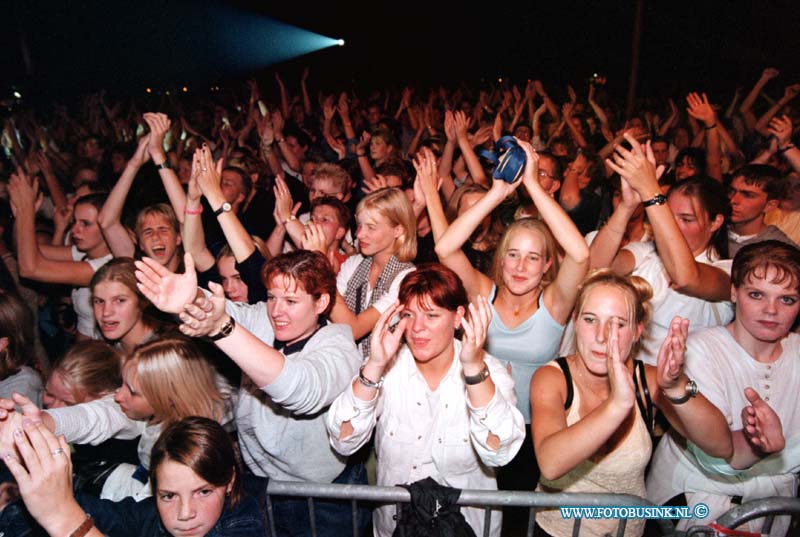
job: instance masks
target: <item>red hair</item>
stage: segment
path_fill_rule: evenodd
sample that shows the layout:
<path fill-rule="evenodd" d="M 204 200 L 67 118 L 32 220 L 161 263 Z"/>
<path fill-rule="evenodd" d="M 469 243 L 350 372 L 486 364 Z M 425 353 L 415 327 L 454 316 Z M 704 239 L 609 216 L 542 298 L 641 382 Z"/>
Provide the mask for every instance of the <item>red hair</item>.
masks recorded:
<path fill-rule="evenodd" d="M 266 262 L 262 270 L 262 280 L 265 287 L 269 288 L 270 281 L 276 276 L 280 275 L 290 277 L 307 293 L 317 300 L 324 294 L 328 294 L 330 299 L 327 307 L 321 315 L 328 316 L 334 305 L 336 297 L 336 276 L 327 258 L 321 252 L 304 250 L 297 250 L 274 257 Z"/>
<path fill-rule="evenodd" d="M 466 308 L 468 304 L 468 299 L 466 291 L 461 280 L 453 270 L 439 263 L 429 263 L 418 266 L 416 270 L 408 274 L 403 280 L 401 284 L 398 297 L 401 304 L 407 305 L 414 300 L 420 301 L 422 306 L 424 301 L 442 308 L 455 312 L 459 306 Z"/>

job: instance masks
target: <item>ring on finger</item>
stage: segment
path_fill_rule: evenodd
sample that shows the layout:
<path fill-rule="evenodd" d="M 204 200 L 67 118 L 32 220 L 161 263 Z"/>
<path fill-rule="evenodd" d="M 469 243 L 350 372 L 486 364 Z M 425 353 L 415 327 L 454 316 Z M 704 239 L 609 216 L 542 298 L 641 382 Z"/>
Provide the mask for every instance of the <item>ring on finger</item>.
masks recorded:
<path fill-rule="evenodd" d="M 51 452 L 53 456 L 55 456 L 63 453 L 65 451 L 61 448 L 57 448 Z"/>

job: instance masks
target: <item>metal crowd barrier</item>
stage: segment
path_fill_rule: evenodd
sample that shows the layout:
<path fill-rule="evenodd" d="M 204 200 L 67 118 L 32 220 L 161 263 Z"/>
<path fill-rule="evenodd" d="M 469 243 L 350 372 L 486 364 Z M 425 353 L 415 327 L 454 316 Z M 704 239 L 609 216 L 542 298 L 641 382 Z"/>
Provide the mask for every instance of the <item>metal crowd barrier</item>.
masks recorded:
<path fill-rule="evenodd" d="M 771 497 L 757 500 L 753 500 L 732 508 L 717 519 L 716 525 L 721 528 L 733 530 L 739 526 L 755 519 L 764 518 L 765 522 L 761 530 L 762 536 L 770 533 L 775 516 L 784 515 L 800 515 L 800 498 Z M 686 531 L 686 537 L 710 536 L 725 535 L 717 529 L 706 526 L 695 526 Z"/>
<path fill-rule="evenodd" d="M 529 508 L 527 536 L 533 537 L 536 510 L 544 508 L 594 506 L 651 506 L 654 505 L 637 496 L 616 494 L 562 493 L 549 493 L 506 491 L 465 490 L 461 492 L 458 504 L 463 506 L 482 507 L 486 512 L 483 533 L 484 537 L 489 537 L 492 508 L 516 507 Z M 267 514 L 269 535 L 276 536 L 273 516 L 271 496 L 292 497 L 304 497 L 308 499 L 309 513 L 312 535 L 316 537 L 316 529 L 314 521 L 314 511 L 315 499 L 350 500 L 352 517 L 353 537 L 359 537 L 357 525 L 358 517 L 358 502 L 369 502 L 373 504 L 396 504 L 398 517 L 400 513 L 400 504 L 410 502 L 410 492 L 402 487 L 386 487 L 362 485 L 323 484 L 313 483 L 276 481 L 270 480 L 267 487 Z M 674 525 L 668 520 L 657 520 L 660 534 L 666 537 L 675 536 Z M 616 536 L 623 537 L 626 525 L 626 519 L 620 519 Z M 572 536 L 579 536 L 581 519 L 575 519 Z"/>

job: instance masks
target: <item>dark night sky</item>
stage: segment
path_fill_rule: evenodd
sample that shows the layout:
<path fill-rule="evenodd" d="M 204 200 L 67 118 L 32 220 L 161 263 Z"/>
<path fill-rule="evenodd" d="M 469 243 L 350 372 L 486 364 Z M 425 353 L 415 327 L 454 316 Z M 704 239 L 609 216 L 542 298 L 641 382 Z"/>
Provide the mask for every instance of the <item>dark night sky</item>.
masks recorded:
<path fill-rule="evenodd" d="M 610 88 L 623 97 L 628 75 L 634 0 L 609 2 L 533 1 L 486 2 L 483 9 L 468 8 L 467 3 L 408 0 L 389 3 L 230 0 L 216 3 L 216 8 L 242 9 L 276 18 L 304 28 L 347 41 L 347 46 L 328 49 L 288 62 L 279 67 L 289 78 L 298 75 L 302 65 L 311 64 L 316 82 L 337 87 L 373 82 L 379 84 L 478 82 L 483 77 L 541 78 L 550 84 L 579 83 L 595 71 L 608 75 Z M 246 75 L 244 71 L 230 72 L 230 63 L 207 36 L 225 34 L 226 26 L 207 4 L 170 0 L 51 2 L 13 2 L 0 25 L 0 43 L 4 52 L 0 64 L 6 84 L 15 83 L 44 99 L 107 86 L 116 92 L 138 94 L 146 87 L 189 84 Z M 800 9 L 795 2 L 669 2 L 646 0 L 641 49 L 640 96 L 698 89 L 711 90 L 752 84 L 764 66 L 775 66 L 783 72 L 780 83 L 800 81 Z M 26 36 L 35 73 L 27 78 L 20 50 L 20 31 Z M 268 66 L 255 64 L 251 70 L 266 76 Z"/>

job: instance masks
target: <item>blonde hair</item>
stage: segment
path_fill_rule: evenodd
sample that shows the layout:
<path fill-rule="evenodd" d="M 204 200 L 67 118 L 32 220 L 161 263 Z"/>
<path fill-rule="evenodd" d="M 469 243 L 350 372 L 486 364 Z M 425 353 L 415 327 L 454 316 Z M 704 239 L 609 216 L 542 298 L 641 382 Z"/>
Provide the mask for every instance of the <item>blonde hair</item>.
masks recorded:
<path fill-rule="evenodd" d="M 219 421 L 223 417 L 225 403 L 223 395 L 217 385 L 217 373 L 191 341 L 175 337 L 163 339 L 144 344 L 137 348 L 130 360 L 132 370 L 137 379 L 142 394 L 154 410 L 154 422 L 171 423 L 188 416 L 200 416 Z"/>
<path fill-rule="evenodd" d="M 180 236 L 180 223 L 171 205 L 164 203 L 158 203 L 146 207 L 140 210 L 136 217 L 135 230 L 137 239 L 141 237 L 142 227 L 144 224 L 144 220 L 147 216 L 156 215 L 163 217 L 174 231 Z"/>
<path fill-rule="evenodd" d="M 543 274 L 540 284 L 543 288 L 553 282 L 558 274 L 559 266 L 556 241 L 546 224 L 539 220 L 532 218 L 522 218 L 512 223 L 502 235 L 495 251 L 493 262 L 492 275 L 498 289 L 504 285 L 502 277 L 503 260 L 509 248 L 511 238 L 513 234 L 521 230 L 527 230 L 538 234 L 544 240 L 546 261 L 551 261 L 549 268 Z"/>
<path fill-rule="evenodd" d="M 54 364 L 50 376 L 58 372 L 64 385 L 70 392 L 76 403 L 94 400 L 113 392 L 122 385 L 121 366 L 124 358 L 121 353 L 104 342 L 96 340 L 89 340 L 76 343 Z"/>
<path fill-rule="evenodd" d="M 335 164 L 327 163 L 320 163 L 315 165 L 314 170 L 311 175 L 311 181 L 322 180 L 329 180 L 333 185 L 341 194 L 346 195 L 352 181 L 350 176 L 344 168 Z"/>
<path fill-rule="evenodd" d="M 365 210 L 375 211 L 388 220 L 391 226 L 401 225 L 404 230 L 403 234 L 394 240 L 393 251 L 399 260 L 405 262 L 413 260 L 416 256 L 417 249 L 416 220 L 412 206 L 402 191 L 396 188 L 384 188 L 373 192 L 363 198 L 357 207 L 356 215 Z"/>
<path fill-rule="evenodd" d="M 644 345 L 644 341 L 647 337 L 647 328 L 652 315 L 652 307 L 650 300 L 653 295 L 652 288 L 646 280 L 640 277 L 631 275 L 626 277 L 618 275 L 608 268 L 601 268 L 591 272 L 579 287 L 573 315 L 576 319 L 582 312 L 589 295 L 596 287 L 601 286 L 610 287 L 622 291 L 625 297 L 628 308 L 628 320 L 633 325 L 641 324 L 644 328 L 642 335 L 633 345 L 630 352 L 630 357 L 635 357 L 638 352 Z"/>

